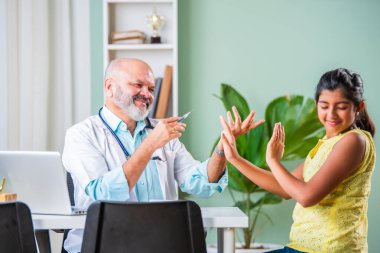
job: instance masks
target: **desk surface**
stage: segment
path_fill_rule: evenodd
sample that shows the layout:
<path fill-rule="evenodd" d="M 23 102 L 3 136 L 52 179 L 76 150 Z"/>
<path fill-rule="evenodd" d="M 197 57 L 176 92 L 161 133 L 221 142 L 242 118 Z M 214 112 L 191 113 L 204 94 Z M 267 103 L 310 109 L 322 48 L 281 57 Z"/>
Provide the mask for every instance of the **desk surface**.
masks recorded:
<path fill-rule="evenodd" d="M 201 208 L 203 223 L 204 227 L 209 228 L 235 228 L 248 227 L 248 219 L 247 215 L 242 212 L 239 208 L 235 207 L 205 207 Z M 68 216 L 64 215 L 50 215 L 32 214 L 34 229 L 63 229 L 80 228 L 84 228 L 86 216 L 84 215 L 72 215 Z"/>

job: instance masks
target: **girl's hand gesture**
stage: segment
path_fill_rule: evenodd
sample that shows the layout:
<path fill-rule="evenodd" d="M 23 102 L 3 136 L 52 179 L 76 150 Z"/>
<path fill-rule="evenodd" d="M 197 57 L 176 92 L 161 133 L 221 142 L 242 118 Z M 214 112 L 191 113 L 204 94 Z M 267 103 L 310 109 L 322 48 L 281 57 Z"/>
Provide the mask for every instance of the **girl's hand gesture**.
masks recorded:
<path fill-rule="evenodd" d="M 220 116 L 220 122 L 224 130 L 222 131 L 221 135 L 221 139 L 225 156 L 227 160 L 231 162 L 232 160 L 236 159 L 240 156 L 237 151 L 236 147 L 235 138 L 232 132 L 232 131 L 222 116 Z"/>
<path fill-rule="evenodd" d="M 256 122 L 254 122 L 254 119 L 255 111 L 251 111 L 247 117 L 242 123 L 240 115 L 237 110 L 235 106 L 233 106 L 232 109 L 233 112 L 235 117 L 235 121 L 234 121 L 230 112 L 228 110 L 227 115 L 229 127 L 234 137 L 236 138 L 246 133 L 255 128 L 261 124 L 265 122 L 264 121 L 263 119 Z"/>
<path fill-rule="evenodd" d="M 266 155 L 266 159 L 267 163 L 270 167 L 273 162 L 279 162 L 283 156 L 284 152 L 285 145 L 284 144 L 285 140 L 285 136 L 284 127 L 280 124 L 282 123 L 276 123 L 274 127 L 272 136 L 270 140 L 267 145 Z"/>

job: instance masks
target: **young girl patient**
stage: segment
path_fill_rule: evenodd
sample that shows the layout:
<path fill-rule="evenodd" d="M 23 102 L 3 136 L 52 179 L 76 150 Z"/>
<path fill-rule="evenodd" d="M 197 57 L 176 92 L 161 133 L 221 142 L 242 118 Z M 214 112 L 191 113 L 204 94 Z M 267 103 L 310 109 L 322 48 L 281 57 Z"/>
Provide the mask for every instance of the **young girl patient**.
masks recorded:
<path fill-rule="evenodd" d="M 273 252 L 368 252 L 367 239 L 367 214 L 368 198 L 370 191 L 370 181 L 375 165 L 375 147 L 372 139 L 375 133 L 375 127 L 367 112 L 363 96 L 363 83 L 360 75 L 345 69 L 338 69 L 325 73 L 321 78 L 316 88 L 315 98 L 319 119 L 325 129 L 325 135 L 309 153 L 305 161 L 291 172 L 287 171 L 280 161 L 284 152 L 285 131 L 281 123 L 276 123 L 273 130 L 273 134 L 267 146 L 266 161 L 272 172 L 261 169 L 242 158 L 237 152 L 234 138 L 231 132 L 234 122 L 229 125 L 220 117 L 221 123 L 224 129 L 222 133 L 223 147 L 227 160 L 253 182 L 263 188 L 286 199 L 294 198 L 297 202 L 293 214 L 293 223 L 290 233 L 290 243 L 283 249 L 272 251 Z"/>

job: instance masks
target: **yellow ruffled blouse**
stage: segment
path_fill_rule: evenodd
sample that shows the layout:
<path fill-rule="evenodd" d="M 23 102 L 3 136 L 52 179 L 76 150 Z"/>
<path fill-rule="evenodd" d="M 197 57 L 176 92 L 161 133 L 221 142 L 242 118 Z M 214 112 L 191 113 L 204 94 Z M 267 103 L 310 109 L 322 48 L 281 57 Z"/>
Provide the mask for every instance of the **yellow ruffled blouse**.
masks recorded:
<path fill-rule="evenodd" d="M 291 229 L 289 247 L 305 252 L 325 253 L 351 252 L 349 253 L 364 252 L 368 252 L 367 237 L 367 211 L 368 201 L 371 185 L 370 180 L 374 169 L 376 157 L 374 144 L 370 133 L 359 129 L 355 129 L 328 139 L 321 139 L 317 144 L 309 153 L 305 161 L 303 175 L 305 182 L 309 181 L 325 162 L 335 144 L 348 133 L 355 132 L 365 137 L 366 143 L 365 155 L 357 170 L 352 175 L 347 178 L 335 189 L 316 205 L 305 208 L 297 203 L 293 212 L 293 218 L 294 222 Z"/>

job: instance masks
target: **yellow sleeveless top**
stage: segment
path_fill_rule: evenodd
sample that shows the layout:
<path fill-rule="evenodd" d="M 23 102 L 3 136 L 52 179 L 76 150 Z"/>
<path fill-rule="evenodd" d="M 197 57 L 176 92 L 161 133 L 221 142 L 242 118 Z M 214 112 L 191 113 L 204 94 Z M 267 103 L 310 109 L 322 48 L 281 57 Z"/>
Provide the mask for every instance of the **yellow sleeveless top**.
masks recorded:
<path fill-rule="evenodd" d="M 300 251 L 313 253 L 356 252 L 368 252 L 367 239 L 367 212 L 368 200 L 370 189 L 370 179 L 374 169 L 375 161 L 375 147 L 370 133 L 357 129 L 355 129 L 328 139 L 321 139 L 317 144 L 309 153 L 305 161 L 303 175 L 305 182 L 309 181 L 325 162 L 335 144 L 348 133 L 355 132 L 365 137 L 366 143 L 365 154 L 363 159 L 354 173 L 347 178 L 335 189 L 317 204 L 311 207 L 304 208 L 297 203 L 293 212 L 293 223 L 290 234 L 290 242 L 288 246 Z"/>

